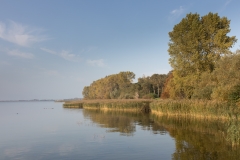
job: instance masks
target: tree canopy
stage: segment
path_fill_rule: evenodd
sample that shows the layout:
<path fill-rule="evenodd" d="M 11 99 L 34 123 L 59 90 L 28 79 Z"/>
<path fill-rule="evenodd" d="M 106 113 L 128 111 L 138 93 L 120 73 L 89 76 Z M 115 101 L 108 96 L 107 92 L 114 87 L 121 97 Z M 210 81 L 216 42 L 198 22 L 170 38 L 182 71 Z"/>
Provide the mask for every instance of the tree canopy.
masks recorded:
<path fill-rule="evenodd" d="M 194 91 L 193 98 L 202 99 L 211 99 L 221 101 L 226 101 L 237 102 L 240 98 L 240 52 L 238 51 L 234 54 L 222 57 L 216 64 L 214 71 L 210 73 L 208 72 L 204 72 L 201 76 L 201 80 Z"/>
<path fill-rule="evenodd" d="M 170 57 L 169 62 L 173 69 L 173 79 L 172 83 L 175 88 L 176 94 L 169 95 L 172 97 L 177 96 L 181 97 L 190 98 L 193 94 L 195 87 L 199 82 L 201 74 L 204 72 L 211 72 L 214 70 L 216 62 L 220 59 L 220 57 L 227 54 L 232 54 L 229 50 L 234 44 L 237 41 L 235 36 L 230 37 L 226 35 L 230 32 L 230 21 L 225 17 L 220 18 L 216 12 L 216 14 L 210 13 L 204 16 L 200 17 L 200 15 L 196 13 L 194 14 L 191 13 L 186 15 L 186 17 L 181 20 L 181 22 L 174 26 L 173 31 L 169 32 L 170 41 L 168 50 Z"/>
<path fill-rule="evenodd" d="M 95 99 L 108 99 L 112 98 L 113 99 L 118 97 L 121 95 L 121 91 L 126 90 L 124 89 L 128 88 L 132 81 L 135 77 L 135 74 L 132 72 L 126 71 L 128 72 L 120 72 L 119 74 L 115 74 L 107 76 L 91 83 L 90 86 L 85 86 L 82 93 L 84 97 L 84 98 Z"/>
<path fill-rule="evenodd" d="M 121 72 L 117 74 L 110 75 L 95 81 L 90 84 L 90 86 L 85 86 L 82 92 L 84 98 L 89 99 L 124 99 L 151 98 L 155 98 L 159 97 L 162 91 L 163 85 L 165 81 L 166 75 L 164 74 L 155 74 L 151 76 L 139 78 L 137 83 L 133 83 L 133 79 L 135 78 L 135 74 L 132 72 L 126 71 L 128 72 Z"/>

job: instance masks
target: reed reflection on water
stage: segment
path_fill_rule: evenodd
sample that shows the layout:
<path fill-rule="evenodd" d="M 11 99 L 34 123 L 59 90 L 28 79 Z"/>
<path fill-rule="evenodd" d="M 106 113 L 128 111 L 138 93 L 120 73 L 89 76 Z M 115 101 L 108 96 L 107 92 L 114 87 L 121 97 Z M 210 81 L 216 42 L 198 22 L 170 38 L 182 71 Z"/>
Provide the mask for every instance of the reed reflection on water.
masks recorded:
<path fill-rule="evenodd" d="M 86 109 L 82 111 L 84 116 L 90 118 L 93 122 L 98 124 L 102 127 L 107 128 L 109 132 L 120 132 L 120 135 L 129 136 L 129 135 L 133 136 L 136 131 L 136 124 L 141 126 L 141 129 L 150 131 L 155 134 L 168 134 L 175 139 L 175 151 L 172 155 L 172 159 L 180 160 L 199 159 L 203 160 L 208 159 L 239 159 L 240 155 L 239 149 L 240 147 L 237 145 L 232 145 L 231 141 L 228 141 L 229 137 L 233 136 L 236 139 L 238 133 L 236 127 L 240 127 L 238 121 L 233 120 L 228 123 L 224 121 L 204 119 L 198 119 L 183 117 L 179 117 L 159 116 L 152 114 L 148 114 L 132 112 L 125 112 L 110 110 L 106 111 L 98 110 L 88 110 Z"/>

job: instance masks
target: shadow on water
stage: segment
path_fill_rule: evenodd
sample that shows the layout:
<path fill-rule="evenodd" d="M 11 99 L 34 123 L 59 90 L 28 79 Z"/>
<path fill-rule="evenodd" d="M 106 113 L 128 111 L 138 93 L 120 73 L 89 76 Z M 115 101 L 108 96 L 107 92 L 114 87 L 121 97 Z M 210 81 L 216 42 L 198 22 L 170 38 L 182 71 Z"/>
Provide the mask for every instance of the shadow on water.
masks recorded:
<path fill-rule="evenodd" d="M 153 115 L 153 118 L 156 124 L 161 125 L 168 131 L 169 135 L 175 139 L 175 153 L 172 154 L 172 158 L 177 160 L 179 159 L 184 160 L 195 159 L 199 160 L 212 159 L 216 160 L 221 159 L 225 160 L 226 159 L 232 160 L 239 159 L 240 154 L 239 149 L 240 147 L 235 144 L 234 148 L 229 140 L 228 141 L 229 133 L 232 135 L 234 134 L 229 132 L 229 127 L 234 126 L 233 124 L 230 125 L 225 122 L 227 121 L 214 121 L 205 119 L 205 120 L 194 119 L 190 119 L 185 117 L 178 117 L 156 116 Z"/>
<path fill-rule="evenodd" d="M 210 160 L 225 159 L 230 159 L 232 160 L 239 159 L 240 155 L 239 149 L 240 149 L 239 145 L 235 145 L 239 143 L 240 131 L 240 124 L 234 119 L 227 122 L 217 120 L 217 121 L 206 119 L 198 119 L 183 117 L 178 117 L 162 116 L 151 114 L 146 114 L 138 112 L 128 112 L 109 110 L 105 111 L 103 110 L 83 109 L 83 116 L 90 119 L 101 127 L 106 128 L 108 132 L 118 132 L 124 136 L 133 136 L 136 131 L 136 125 L 140 126 L 142 130 L 148 130 L 154 134 L 167 134 L 171 136 L 175 141 L 175 151 L 172 155 L 172 159 L 177 160 L 187 160 L 192 159 L 201 160 L 212 159 Z"/>

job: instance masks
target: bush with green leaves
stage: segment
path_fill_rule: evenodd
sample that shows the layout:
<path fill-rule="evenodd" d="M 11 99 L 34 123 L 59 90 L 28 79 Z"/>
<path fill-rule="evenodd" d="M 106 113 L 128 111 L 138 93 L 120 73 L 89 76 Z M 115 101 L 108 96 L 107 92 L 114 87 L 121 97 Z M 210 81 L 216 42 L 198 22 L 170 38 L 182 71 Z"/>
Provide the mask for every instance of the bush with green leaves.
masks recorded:
<path fill-rule="evenodd" d="M 232 102 L 236 102 L 240 101 L 240 85 L 235 85 L 237 86 L 234 86 L 228 97 L 228 100 Z"/>

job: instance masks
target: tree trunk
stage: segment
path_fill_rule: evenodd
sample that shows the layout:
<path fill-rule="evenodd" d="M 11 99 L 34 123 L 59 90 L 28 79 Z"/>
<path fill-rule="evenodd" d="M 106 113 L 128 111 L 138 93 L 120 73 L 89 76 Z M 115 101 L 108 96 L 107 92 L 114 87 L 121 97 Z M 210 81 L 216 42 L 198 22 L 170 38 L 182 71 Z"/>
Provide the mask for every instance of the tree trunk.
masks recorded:
<path fill-rule="evenodd" d="M 155 95 L 155 90 L 153 85 L 153 91 Z"/>

